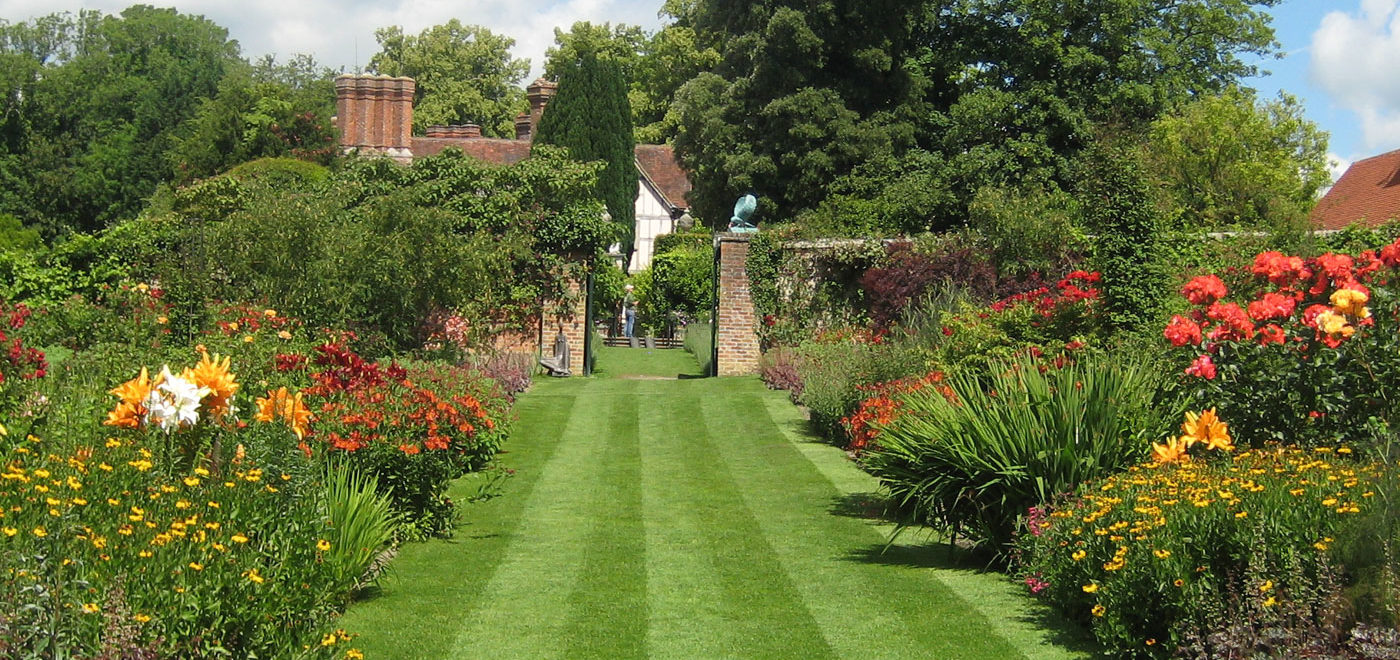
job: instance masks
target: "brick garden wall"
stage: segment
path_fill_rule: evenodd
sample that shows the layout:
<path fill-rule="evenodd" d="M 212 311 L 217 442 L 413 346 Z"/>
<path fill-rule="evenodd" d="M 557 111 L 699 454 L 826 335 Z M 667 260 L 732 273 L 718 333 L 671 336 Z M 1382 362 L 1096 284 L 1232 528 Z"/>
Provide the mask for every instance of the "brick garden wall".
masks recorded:
<path fill-rule="evenodd" d="M 720 233 L 716 237 L 716 248 L 719 252 L 716 328 L 717 357 L 716 366 L 717 375 L 722 376 L 757 374 L 759 368 L 760 346 L 756 330 L 756 319 L 746 267 L 751 234 Z"/>

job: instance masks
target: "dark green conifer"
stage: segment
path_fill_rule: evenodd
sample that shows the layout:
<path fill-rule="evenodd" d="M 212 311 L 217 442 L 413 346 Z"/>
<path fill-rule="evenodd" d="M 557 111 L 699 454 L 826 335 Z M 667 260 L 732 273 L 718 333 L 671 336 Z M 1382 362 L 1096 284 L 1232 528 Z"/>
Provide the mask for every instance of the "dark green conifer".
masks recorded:
<path fill-rule="evenodd" d="M 599 177 L 598 194 L 618 228 L 619 240 L 630 259 L 635 221 L 635 201 L 638 191 L 638 176 L 635 163 L 634 143 L 626 82 L 618 65 L 612 60 L 600 58 L 592 51 L 583 50 L 574 61 L 566 63 L 560 74 L 558 92 L 546 107 L 534 138 L 536 144 L 550 144 L 566 148 L 573 159 L 581 161 L 603 161 L 605 166 Z"/>

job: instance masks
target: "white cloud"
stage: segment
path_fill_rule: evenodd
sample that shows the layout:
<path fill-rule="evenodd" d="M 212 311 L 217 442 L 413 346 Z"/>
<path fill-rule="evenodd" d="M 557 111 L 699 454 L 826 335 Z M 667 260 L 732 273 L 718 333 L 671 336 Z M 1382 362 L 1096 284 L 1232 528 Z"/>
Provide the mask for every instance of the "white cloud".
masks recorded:
<path fill-rule="evenodd" d="M 1364 146 L 1371 152 L 1400 148 L 1400 77 L 1394 74 L 1395 63 L 1400 60 L 1400 0 L 1361 0 L 1354 11 L 1333 11 L 1325 15 L 1314 34 L 1311 49 L 1311 75 L 1313 82 L 1326 91 L 1338 105 L 1356 113 L 1360 121 Z"/>
<path fill-rule="evenodd" d="M 1328 170 L 1331 176 L 1332 183 L 1338 180 L 1345 171 L 1351 166 L 1353 161 L 1337 154 L 1328 152 L 1327 156 Z"/>
<path fill-rule="evenodd" d="M 662 0 L 428 0 L 302 0 L 298 1 L 278 0 L 168 0 L 152 4 L 174 7 L 182 13 L 202 15 L 229 30 L 230 37 L 239 41 L 244 56 L 253 59 L 270 52 L 282 60 L 295 53 L 309 53 L 324 65 L 349 71 L 363 67 L 378 49 L 373 32 L 378 28 L 399 24 L 409 34 L 457 18 L 466 24 L 477 24 L 515 39 L 514 56 L 531 60 L 531 80 L 542 72 L 545 50 L 553 44 L 553 28 L 567 28 L 577 21 L 628 23 L 655 30 L 660 24 L 657 14 Z M 138 0 L 0 0 L 0 19 L 16 22 L 55 12 L 95 9 L 114 14 Z"/>

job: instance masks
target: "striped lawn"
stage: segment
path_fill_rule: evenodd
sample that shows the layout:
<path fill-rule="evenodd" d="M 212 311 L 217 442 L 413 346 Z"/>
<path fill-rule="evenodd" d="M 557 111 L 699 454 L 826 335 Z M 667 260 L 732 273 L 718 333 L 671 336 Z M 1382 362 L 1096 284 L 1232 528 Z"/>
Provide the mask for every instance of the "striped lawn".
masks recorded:
<path fill-rule="evenodd" d="M 797 410 L 779 393 L 767 392 L 756 379 L 651 380 L 575 379 L 539 382 L 517 407 L 519 418 L 502 462 L 518 471 L 495 500 L 466 506 L 466 523 L 451 540 L 409 545 L 396 560 L 379 594 L 352 607 L 342 622 L 369 658 L 1009 658 L 1082 657 L 1065 628 L 1049 622 L 1007 577 L 959 566 L 940 545 L 897 545 L 882 553 L 888 529 L 845 512 L 876 486 L 838 451 L 808 438 Z M 470 476 L 454 486 L 454 497 L 466 497 L 478 489 Z"/>

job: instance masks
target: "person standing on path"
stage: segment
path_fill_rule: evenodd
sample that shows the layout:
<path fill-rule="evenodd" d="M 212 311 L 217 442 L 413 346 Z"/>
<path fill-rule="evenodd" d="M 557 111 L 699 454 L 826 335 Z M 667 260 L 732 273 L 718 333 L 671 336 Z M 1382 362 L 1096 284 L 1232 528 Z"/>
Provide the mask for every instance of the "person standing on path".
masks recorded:
<path fill-rule="evenodd" d="M 623 301 L 624 331 L 624 336 L 630 338 L 634 336 L 634 329 L 636 317 L 637 305 L 637 299 L 633 292 L 634 286 L 628 283 L 624 288 L 625 293 Z"/>

